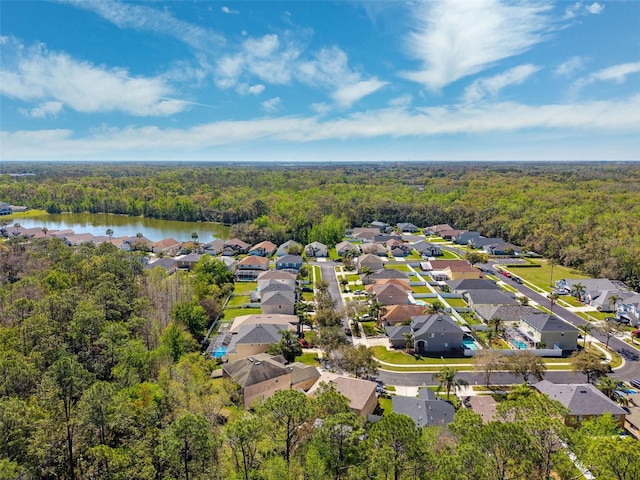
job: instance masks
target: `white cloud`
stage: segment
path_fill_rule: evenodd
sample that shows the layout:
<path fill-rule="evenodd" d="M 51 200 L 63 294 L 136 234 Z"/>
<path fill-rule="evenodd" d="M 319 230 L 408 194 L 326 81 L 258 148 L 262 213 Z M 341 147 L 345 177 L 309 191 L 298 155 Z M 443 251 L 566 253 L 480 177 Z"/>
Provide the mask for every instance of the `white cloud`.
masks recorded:
<path fill-rule="evenodd" d="M 476 80 L 465 89 L 464 96 L 465 101 L 470 102 L 480 101 L 486 97 L 495 97 L 503 89 L 508 86 L 515 85 L 519 85 L 526 81 L 530 76 L 541 69 L 541 67 L 529 64 L 525 64 L 513 68 L 495 76 L 486 78 L 481 78 Z"/>
<path fill-rule="evenodd" d="M 239 83 L 236 88 L 237 92 L 243 95 L 257 95 L 263 92 L 266 87 L 262 84 L 250 85 L 246 83 Z"/>
<path fill-rule="evenodd" d="M 413 100 L 411 95 L 407 94 L 397 97 L 393 98 L 388 101 L 388 105 L 391 106 L 407 107 L 411 105 L 412 101 Z"/>
<path fill-rule="evenodd" d="M 237 10 L 231 9 L 227 6 L 222 6 L 221 9 L 222 12 L 226 14 L 239 14 L 239 11 Z"/>
<path fill-rule="evenodd" d="M 161 10 L 142 5 L 138 5 L 111 0 L 86 1 L 82 0 L 61 0 L 79 8 L 93 12 L 122 29 L 127 28 L 144 31 L 150 31 L 171 36 L 199 50 L 206 50 L 224 44 L 225 40 L 222 35 L 176 18 L 168 9 Z"/>
<path fill-rule="evenodd" d="M 640 62 L 633 62 L 629 63 L 620 64 L 605 68 L 592 73 L 588 76 L 575 81 L 572 87 L 574 93 L 591 84 L 597 82 L 606 81 L 621 84 L 625 82 L 628 76 L 640 72 Z"/>
<path fill-rule="evenodd" d="M 595 2 L 589 5 L 580 1 L 573 4 L 566 8 L 565 12 L 564 19 L 571 19 L 578 16 L 584 16 L 592 14 L 597 15 L 603 12 L 605 5 Z"/>
<path fill-rule="evenodd" d="M 266 111 L 270 113 L 274 113 L 282 109 L 282 105 L 280 97 L 275 97 L 270 99 L 269 99 L 261 103 L 262 108 Z"/>
<path fill-rule="evenodd" d="M 120 111 L 139 116 L 167 116 L 181 111 L 187 108 L 187 102 L 170 98 L 174 93 L 170 86 L 160 77 L 130 77 L 127 70 L 120 68 L 109 69 L 86 62 L 77 61 L 65 53 L 50 52 L 42 45 L 26 48 L 14 38 L 9 48 L 5 48 L 3 52 L 4 65 L 0 73 L 0 94 L 28 102 L 37 101 L 46 101 L 49 105 L 46 110 L 41 111 L 35 110 L 36 115 L 59 111 L 64 106 L 82 113 Z"/>
<path fill-rule="evenodd" d="M 369 79 L 371 80 L 362 81 L 340 88 L 331 94 L 331 97 L 335 100 L 337 104 L 343 107 L 349 107 L 354 103 L 364 97 L 372 94 L 387 84 L 387 82 L 380 81 L 375 78 Z"/>
<path fill-rule="evenodd" d="M 89 158 L 115 158 L 121 153 L 131 159 L 141 153 L 163 159 L 168 151 L 181 152 L 199 150 L 205 152 L 210 148 L 228 145 L 246 145 L 252 142 L 265 141 L 298 143 L 338 140 L 367 140 L 375 138 L 431 138 L 453 134 L 501 133 L 537 129 L 556 133 L 565 132 L 569 135 L 607 132 L 640 134 L 640 94 L 616 101 L 601 101 L 533 106 L 508 102 L 488 104 L 483 103 L 425 108 L 410 112 L 406 108 L 394 107 L 351 114 L 347 116 L 322 121 L 319 117 L 288 116 L 240 121 L 219 121 L 188 128 L 131 127 L 122 129 L 106 128 L 85 138 L 75 138 L 70 131 L 32 131 L 2 132 L 3 158 L 14 159 Z"/>
<path fill-rule="evenodd" d="M 54 117 L 58 115 L 63 109 L 63 104 L 60 102 L 52 101 L 50 102 L 46 102 L 40 105 L 29 110 L 27 109 L 18 109 L 22 114 L 29 117 L 42 119 L 50 116 Z"/>
<path fill-rule="evenodd" d="M 447 0 L 446 1 L 420 3 L 416 9 L 417 25 L 407 39 L 409 53 L 423 63 L 422 70 L 402 73 L 405 78 L 420 83 L 433 90 L 437 90 L 459 79 L 484 70 L 502 59 L 520 54 L 546 39 L 545 33 L 549 27 L 550 20 L 545 14 L 549 9 L 546 5 L 529 3 L 515 4 L 492 0 L 476 0 L 466 2 Z"/>
<path fill-rule="evenodd" d="M 558 76 L 563 76 L 567 77 L 572 76 L 575 72 L 579 70 L 583 67 L 585 60 L 583 57 L 575 56 L 570 58 L 566 61 L 561 64 L 555 69 L 553 73 Z"/>

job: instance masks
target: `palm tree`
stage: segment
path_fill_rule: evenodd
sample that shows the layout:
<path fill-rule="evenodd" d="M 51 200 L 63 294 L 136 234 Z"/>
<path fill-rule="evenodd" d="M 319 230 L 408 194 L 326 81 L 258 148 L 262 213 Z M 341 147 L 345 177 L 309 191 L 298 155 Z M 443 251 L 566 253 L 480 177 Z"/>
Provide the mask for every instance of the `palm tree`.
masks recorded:
<path fill-rule="evenodd" d="M 615 390 L 618 390 L 618 385 L 619 381 L 612 377 L 602 377 L 599 381 L 597 385 L 598 390 L 599 390 L 612 400 L 617 400 L 618 395 Z"/>
<path fill-rule="evenodd" d="M 376 301 L 371 304 L 371 305 L 369 310 L 371 315 L 375 317 L 377 326 L 381 323 L 381 317 L 385 315 L 387 312 L 386 307 L 381 303 L 377 301 Z"/>
<path fill-rule="evenodd" d="M 444 313 L 445 309 L 445 307 L 442 303 L 442 302 L 436 300 L 435 302 L 429 304 L 425 309 L 425 313 L 429 314 L 433 314 Z"/>
<path fill-rule="evenodd" d="M 550 303 L 550 312 L 553 313 L 553 308 L 554 306 L 557 302 L 559 298 L 559 294 L 558 293 L 554 291 L 555 292 L 550 293 L 547 297 Z"/>
<path fill-rule="evenodd" d="M 109 238 L 110 243 L 112 243 L 112 237 L 114 233 L 112 229 L 110 228 L 108 228 L 105 233 Z"/>
<path fill-rule="evenodd" d="M 617 294 L 613 294 L 608 298 L 608 302 L 612 309 L 614 313 L 615 313 L 617 309 L 616 308 L 617 303 L 621 301 L 623 297 L 618 296 Z"/>
<path fill-rule="evenodd" d="M 199 237 L 197 232 L 193 232 L 191 235 L 191 237 L 194 243 L 197 243 L 197 241 Z"/>
<path fill-rule="evenodd" d="M 447 399 L 449 399 L 451 390 L 455 390 L 459 386 L 464 386 L 468 385 L 468 382 L 462 379 L 457 379 L 456 376 L 458 372 L 455 368 L 449 367 L 445 367 L 438 372 L 434 373 L 432 376 L 433 379 L 439 382 L 438 392 L 444 387 L 447 393 Z"/>
<path fill-rule="evenodd" d="M 553 287 L 554 287 L 553 280 L 553 272 L 555 264 L 556 264 L 555 259 L 551 258 L 549 258 L 548 263 L 550 266 L 550 286 Z"/>
<path fill-rule="evenodd" d="M 581 331 L 583 335 L 584 339 L 583 345 L 583 349 L 586 348 L 586 342 L 588 334 L 590 334 L 592 330 L 592 325 L 588 324 L 583 324 L 585 325 L 580 325 L 577 327 L 579 331 Z"/>
<path fill-rule="evenodd" d="M 582 301 L 583 297 L 585 293 L 586 289 L 584 285 L 578 282 L 579 283 L 574 284 L 571 289 L 571 292 L 574 296 L 576 298 L 581 301 Z"/>
<path fill-rule="evenodd" d="M 407 332 L 402 334 L 406 341 L 405 348 L 406 353 L 408 353 L 408 351 L 414 340 L 414 334 L 411 332 Z"/>
<path fill-rule="evenodd" d="M 495 336 L 498 336 L 500 331 L 502 329 L 504 321 L 501 319 L 497 317 L 493 317 L 488 321 L 488 325 L 489 325 L 494 327 Z"/>

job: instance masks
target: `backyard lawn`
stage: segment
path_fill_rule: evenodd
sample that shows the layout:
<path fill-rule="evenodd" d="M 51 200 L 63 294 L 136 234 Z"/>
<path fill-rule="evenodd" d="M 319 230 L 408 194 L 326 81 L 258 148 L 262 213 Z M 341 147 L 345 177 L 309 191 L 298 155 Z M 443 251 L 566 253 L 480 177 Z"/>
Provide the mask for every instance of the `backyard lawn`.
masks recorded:
<path fill-rule="evenodd" d="M 459 257 L 453 253 L 449 251 L 442 249 L 442 254 L 444 255 L 436 257 L 436 259 L 458 259 Z"/>
<path fill-rule="evenodd" d="M 432 291 L 429 287 L 425 285 L 426 286 L 411 286 L 412 292 L 415 294 L 428 294 L 432 293 Z"/>
<path fill-rule="evenodd" d="M 458 308 L 464 308 L 468 307 L 467 303 L 461 298 L 446 298 L 445 300 L 451 307 Z"/>
<path fill-rule="evenodd" d="M 245 303 L 249 303 L 250 299 L 251 298 L 247 295 L 239 295 L 235 296 L 232 296 L 227 304 L 227 307 L 231 308 L 232 307 L 242 307 Z"/>
<path fill-rule="evenodd" d="M 303 363 L 307 365 L 308 365 L 319 366 L 318 355 L 317 353 L 304 353 L 299 356 L 295 357 L 295 361 Z"/>
<path fill-rule="evenodd" d="M 355 274 L 347 274 L 346 277 L 347 281 L 351 283 L 352 282 L 357 282 L 361 280 L 359 275 Z"/>
<path fill-rule="evenodd" d="M 408 273 L 413 271 L 411 269 L 407 264 L 401 263 L 394 263 L 396 264 L 387 263 L 384 268 L 387 268 L 406 272 Z"/>
<path fill-rule="evenodd" d="M 545 290 L 550 291 L 551 268 L 548 264 L 546 259 L 537 259 L 530 262 L 541 265 L 539 268 L 535 267 L 523 267 L 511 266 L 507 269 L 511 272 Z M 585 279 L 589 277 L 576 270 L 558 265 L 553 266 L 553 279 L 554 285 L 557 280 L 564 279 Z"/>
<path fill-rule="evenodd" d="M 222 322 L 231 322 L 235 318 L 239 316 L 249 315 L 254 314 L 261 314 L 261 308 L 226 308 L 223 312 L 223 317 Z"/>
<path fill-rule="evenodd" d="M 234 295 L 247 295 L 251 292 L 256 290 L 257 286 L 257 282 L 236 282 L 234 285 Z"/>

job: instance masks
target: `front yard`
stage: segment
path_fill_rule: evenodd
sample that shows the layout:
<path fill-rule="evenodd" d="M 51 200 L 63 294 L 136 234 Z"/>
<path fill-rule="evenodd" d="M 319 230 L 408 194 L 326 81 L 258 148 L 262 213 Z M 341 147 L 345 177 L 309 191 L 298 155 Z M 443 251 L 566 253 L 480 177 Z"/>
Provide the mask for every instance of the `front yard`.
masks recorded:
<path fill-rule="evenodd" d="M 546 291 L 550 291 L 551 268 L 546 259 L 536 259 L 530 261 L 541 266 L 539 267 L 524 267 L 512 266 L 508 267 L 509 271 L 517 275 L 523 279 L 532 283 L 541 289 Z M 554 285 L 557 280 L 564 279 L 585 279 L 589 277 L 576 270 L 558 265 L 553 266 L 553 279 Z"/>

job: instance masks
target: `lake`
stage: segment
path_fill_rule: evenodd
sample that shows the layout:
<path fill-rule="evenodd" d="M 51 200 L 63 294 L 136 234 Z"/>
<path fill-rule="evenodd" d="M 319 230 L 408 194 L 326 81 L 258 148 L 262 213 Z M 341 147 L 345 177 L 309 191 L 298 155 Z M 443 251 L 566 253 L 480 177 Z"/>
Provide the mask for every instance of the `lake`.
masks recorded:
<path fill-rule="evenodd" d="M 45 227 L 51 230 L 57 230 L 72 229 L 76 234 L 85 233 L 90 233 L 94 235 L 104 235 L 108 228 L 113 229 L 113 237 L 134 236 L 138 233 L 142 233 L 145 237 L 153 241 L 157 241 L 170 237 L 178 241 L 192 241 L 192 233 L 197 232 L 199 242 L 206 243 L 216 239 L 229 240 L 230 227 L 216 223 L 202 222 L 188 222 L 154 219 L 111 214 L 73 213 L 56 214 L 40 215 L 32 217 L 22 217 L 6 221 L 10 226 L 18 222 L 23 228 Z"/>

